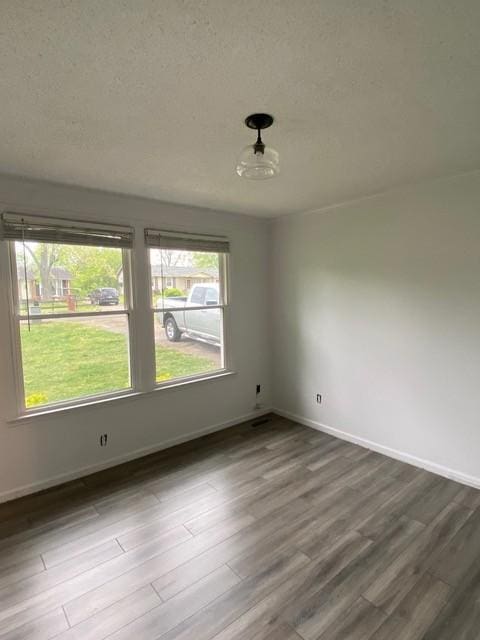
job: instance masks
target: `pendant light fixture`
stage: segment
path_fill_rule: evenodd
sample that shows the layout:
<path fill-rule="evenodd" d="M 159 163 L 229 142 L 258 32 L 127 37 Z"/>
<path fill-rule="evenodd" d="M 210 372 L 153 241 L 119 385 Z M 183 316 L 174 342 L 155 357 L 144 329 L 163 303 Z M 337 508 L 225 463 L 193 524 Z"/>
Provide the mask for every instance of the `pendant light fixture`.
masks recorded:
<path fill-rule="evenodd" d="M 258 113 L 248 116 L 245 120 L 245 124 L 248 128 L 257 130 L 257 139 L 255 143 L 247 146 L 242 151 L 239 158 L 236 169 L 237 174 L 241 177 L 254 180 L 265 180 L 276 176 L 279 172 L 279 155 L 277 151 L 271 147 L 266 146 L 261 139 L 261 130 L 265 129 L 271 126 L 274 119 L 270 114 Z"/>

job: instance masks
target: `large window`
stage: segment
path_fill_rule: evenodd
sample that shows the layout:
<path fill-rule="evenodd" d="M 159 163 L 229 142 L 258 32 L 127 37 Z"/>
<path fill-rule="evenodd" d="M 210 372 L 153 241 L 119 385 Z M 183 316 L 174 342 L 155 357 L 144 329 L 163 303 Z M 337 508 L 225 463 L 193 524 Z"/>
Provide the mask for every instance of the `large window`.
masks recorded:
<path fill-rule="evenodd" d="M 228 272 L 229 242 L 225 237 L 211 236 L 145 229 L 145 244 L 138 240 L 134 246 L 134 233 L 131 227 L 78 222 L 18 213 L 3 213 L 0 217 L 1 260 L 10 253 L 12 333 L 18 414 L 27 414 L 82 404 L 103 398 L 112 398 L 134 392 L 148 392 L 159 387 L 221 375 L 231 369 L 226 332 L 228 309 Z"/>
<path fill-rule="evenodd" d="M 177 379 L 194 378 L 211 374 L 226 369 L 225 338 L 225 315 L 227 311 L 227 261 L 229 245 L 225 238 L 221 238 L 147 230 L 146 237 L 149 249 L 151 276 L 152 306 L 155 330 L 156 383 L 160 384 Z"/>
<path fill-rule="evenodd" d="M 2 236 L 10 241 L 14 330 L 18 345 L 17 356 L 18 381 L 21 409 L 30 410 L 60 403 L 70 403 L 89 397 L 123 392 L 133 386 L 130 371 L 130 291 L 129 264 L 133 233 L 129 228 L 67 223 L 52 219 L 7 214 L 3 216 Z"/>

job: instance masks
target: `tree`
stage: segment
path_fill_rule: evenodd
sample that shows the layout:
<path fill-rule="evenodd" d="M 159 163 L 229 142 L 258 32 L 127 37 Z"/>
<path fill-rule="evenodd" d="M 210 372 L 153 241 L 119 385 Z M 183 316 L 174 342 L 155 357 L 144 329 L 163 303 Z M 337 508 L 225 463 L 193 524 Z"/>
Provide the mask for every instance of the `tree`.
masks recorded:
<path fill-rule="evenodd" d="M 195 252 L 193 255 L 194 266 L 201 268 L 213 268 L 218 270 L 219 267 L 218 254 L 214 253 L 204 252 Z"/>
<path fill-rule="evenodd" d="M 188 258 L 187 254 L 184 252 L 176 250 L 170 250 L 162 249 L 160 252 L 160 261 L 163 266 L 170 267 L 178 266 L 183 265 L 187 262 Z"/>
<path fill-rule="evenodd" d="M 165 267 L 186 266 L 191 264 L 190 257 L 190 252 L 178 250 L 162 249 L 153 248 L 150 255 L 151 263 L 156 265 L 160 264 Z"/>
<path fill-rule="evenodd" d="M 71 273 L 73 293 L 84 297 L 93 290 L 100 287 L 118 288 L 118 275 L 122 267 L 122 250 L 115 248 L 105 248 L 73 245 L 69 246 L 63 245 L 59 259 L 59 263 Z"/>
<path fill-rule="evenodd" d="M 51 297 L 54 293 L 51 276 L 51 269 L 58 263 L 60 255 L 60 245 L 52 244 L 40 243 L 32 248 L 28 243 L 24 245 L 32 259 L 39 277 L 41 288 L 41 293 L 42 297 L 47 298 Z"/>

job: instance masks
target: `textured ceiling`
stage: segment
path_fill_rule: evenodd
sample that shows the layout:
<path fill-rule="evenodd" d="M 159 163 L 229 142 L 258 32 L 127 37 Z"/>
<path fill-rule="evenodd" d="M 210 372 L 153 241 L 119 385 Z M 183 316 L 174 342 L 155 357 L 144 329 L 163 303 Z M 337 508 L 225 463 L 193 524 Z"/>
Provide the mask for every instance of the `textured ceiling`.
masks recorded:
<path fill-rule="evenodd" d="M 270 216 L 311 209 L 392 188 L 400 184 L 480 168 L 480 0 L 117 0 L 0 0 L 0 171 L 244 213 Z M 234 172 L 238 152 L 254 138 L 243 125 L 244 116 L 258 109 L 273 113 L 277 121 L 264 138 L 281 152 L 281 177 L 263 183 L 239 179 Z"/>

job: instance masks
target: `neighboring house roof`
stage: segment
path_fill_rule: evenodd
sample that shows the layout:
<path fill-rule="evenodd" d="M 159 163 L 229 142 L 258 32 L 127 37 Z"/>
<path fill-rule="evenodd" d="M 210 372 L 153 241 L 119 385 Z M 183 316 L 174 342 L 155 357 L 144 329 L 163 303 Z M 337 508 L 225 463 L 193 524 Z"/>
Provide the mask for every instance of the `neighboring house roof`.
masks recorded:
<path fill-rule="evenodd" d="M 72 280 L 72 274 L 66 269 L 62 267 L 52 267 L 50 272 L 51 278 L 59 280 Z M 30 268 L 27 268 L 27 276 L 28 280 L 35 280 L 38 276 L 36 272 Z M 23 280 L 23 268 L 21 265 L 18 269 L 18 278 Z"/>
<path fill-rule="evenodd" d="M 168 266 L 152 265 L 152 275 L 155 277 L 159 277 L 163 275 L 165 277 L 197 277 L 201 276 L 210 277 L 218 277 L 218 270 L 214 268 L 204 268 L 189 266 Z"/>
<path fill-rule="evenodd" d="M 191 266 L 162 266 L 158 264 L 151 267 L 153 277 L 161 277 L 163 272 L 163 277 L 176 277 L 193 278 L 202 276 L 208 278 L 219 278 L 219 273 L 216 268 L 210 267 L 203 268 Z M 118 271 L 117 276 L 120 283 L 123 283 L 123 273 L 121 267 Z"/>
<path fill-rule="evenodd" d="M 57 279 L 68 280 L 72 280 L 72 274 L 66 269 L 62 267 L 53 267 L 51 270 L 51 275 Z"/>

